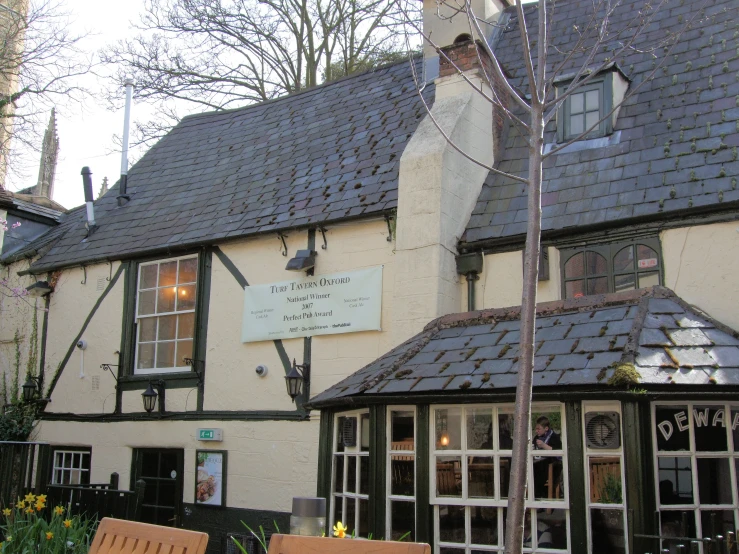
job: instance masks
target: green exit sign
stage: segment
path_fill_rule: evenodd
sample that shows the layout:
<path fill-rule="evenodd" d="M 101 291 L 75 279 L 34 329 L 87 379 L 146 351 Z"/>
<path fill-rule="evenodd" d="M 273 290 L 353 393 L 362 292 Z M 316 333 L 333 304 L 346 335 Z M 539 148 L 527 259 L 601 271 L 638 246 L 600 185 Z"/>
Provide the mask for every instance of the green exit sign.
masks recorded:
<path fill-rule="evenodd" d="M 198 430 L 197 439 L 201 441 L 222 441 L 222 429 L 208 429 L 202 428 Z"/>

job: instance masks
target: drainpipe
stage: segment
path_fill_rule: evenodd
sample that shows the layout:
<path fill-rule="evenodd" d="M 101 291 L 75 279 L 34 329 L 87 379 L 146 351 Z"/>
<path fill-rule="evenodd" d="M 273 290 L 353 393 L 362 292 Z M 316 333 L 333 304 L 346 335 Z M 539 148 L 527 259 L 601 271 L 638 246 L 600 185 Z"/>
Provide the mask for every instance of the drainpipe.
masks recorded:
<path fill-rule="evenodd" d="M 129 141 L 129 133 L 130 117 L 133 89 L 133 81 L 130 77 L 125 80 L 126 96 L 124 118 L 124 124 L 122 142 L 121 173 L 119 187 L 119 195 L 117 196 L 118 206 L 123 206 L 131 199 L 127 192 L 128 155 Z"/>
<path fill-rule="evenodd" d="M 82 168 L 81 174 L 83 179 L 83 184 L 87 214 L 87 219 L 88 235 L 92 233 L 96 227 L 94 215 L 94 208 L 93 203 L 94 199 L 92 189 L 91 171 L 89 167 L 86 166 Z"/>
<path fill-rule="evenodd" d="M 480 252 L 469 253 L 461 254 L 456 257 L 456 266 L 458 275 L 466 275 L 468 294 L 468 311 L 473 311 L 476 309 L 475 304 L 475 283 L 479 278 L 479 273 L 481 273 L 483 268 L 483 254 Z"/>

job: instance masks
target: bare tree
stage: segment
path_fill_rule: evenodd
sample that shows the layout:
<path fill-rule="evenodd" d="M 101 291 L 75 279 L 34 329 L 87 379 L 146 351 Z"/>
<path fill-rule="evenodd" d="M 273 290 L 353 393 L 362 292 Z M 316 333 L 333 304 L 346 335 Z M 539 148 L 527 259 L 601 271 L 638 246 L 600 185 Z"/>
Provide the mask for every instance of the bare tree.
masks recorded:
<path fill-rule="evenodd" d="M 493 110 L 501 112 L 528 144 L 528 169 L 525 175 L 508 174 L 473 157 L 456 145 L 436 121 L 427 104 L 428 115 L 450 145 L 468 159 L 495 174 L 528 186 L 528 213 L 520 323 L 520 361 L 516 393 L 512 458 L 505 537 L 505 553 L 521 553 L 524 534 L 524 511 L 531 427 L 531 408 L 535 345 L 535 326 L 541 231 L 541 196 L 544 173 L 544 160 L 571 144 L 587 137 L 626 103 L 660 70 L 685 32 L 698 24 L 704 17 L 707 0 L 693 7 L 684 21 L 681 14 L 677 29 L 659 29 L 654 17 L 661 11 L 673 6 L 669 0 L 591 0 L 589 13 L 583 13 L 577 21 L 564 22 L 555 18 L 557 2 L 549 0 L 527 6 L 515 0 L 515 13 L 508 24 L 501 23 L 502 29 L 516 30 L 520 61 L 516 68 L 504 67 L 487 39 L 498 24 L 475 16 L 470 0 L 439 0 L 438 17 L 465 17 L 469 24 L 469 34 L 475 41 L 483 79 L 489 87 L 486 93 L 457 67 L 457 73 L 477 92 L 484 95 Z M 545 151 L 545 128 L 553 121 L 564 102 L 600 75 L 625 60 L 648 62 L 650 69 L 637 74 L 623 97 L 596 122 L 584 125 L 583 132 Z M 428 33 L 423 38 L 450 64 L 455 65 Z M 424 85 L 416 78 L 419 94 Z M 554 23 L 561 35 L 553 33 Z"/>
<path fill-rule="evenodd" d="M 136 38 L 120 42 L 104 51 L 102 61 L 117 66 L 116 80 L 121 84 L 126 76 L 133 76 L 136 83 L 136 96 L 140 100 L 158 103 L 169 100 L 184 100 L 205 109 L 222 109 L 267 100 L 346 75 L 384 61 L 388 53 L 401 51 L 404 46 L 398 35 L 404 25 L 394 0 L 150 0 L 138 28 L 140 33 Z M 178 116 L 171 110 L 157 121 L 138 127 L 143 139 L 159 136 Z"/>
<path fill-rule="evenodd" d="M 55 0 L 9 0 L 0 5 L 0 116 L 0 174 L 4 177 L 9 167 L 18 167 L 23 161 L 18 159 L 19 154 L 10 155 L 11 140 L 17 153 L 23 146 L 34 152 L 39 150 L 49 112 L 55 105 L 77 99 L 82 91 L 77 84 L 76 78 L 88 72 L 92 65 L 91 59 L 82 53 L 78 43 L 85 37 L 71 34 L 68 29 L 68 18 L 60 3 Z M 11 164 L 12 158 L 19 162 Z"/>

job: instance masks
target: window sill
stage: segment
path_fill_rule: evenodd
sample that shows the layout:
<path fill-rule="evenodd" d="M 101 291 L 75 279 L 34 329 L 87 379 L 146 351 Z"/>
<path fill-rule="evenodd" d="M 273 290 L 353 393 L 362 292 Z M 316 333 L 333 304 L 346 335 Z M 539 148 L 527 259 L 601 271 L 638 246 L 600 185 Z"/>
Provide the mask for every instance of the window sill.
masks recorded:
<path fill-rule="evenodd" d="M 603 148 L 619 144 L 620 142 L 621 131 L 616 131 L 608 136 L 582 140 L 572 143 L 558 151 L 557 154 L 563 154 L 598 148 Z M 557 143 L 547 143 L 544 148 L 544 153 L 545 155 L 559 146 Z"/>
<path fill-rule="evenodd" d="M 193 388 L 199 385 L 199 376 L 192 371 L 185 371 L 180 373 L 168 373 L 146 374 L 145 375 L 137 374 L 121 377 L 118 382 L 120 389 L 124 391 L 139 390 L 146 390 L 150 381 L 161 379 L 165 381 L 167 388 L 171 389 L 176 388 Z"/>

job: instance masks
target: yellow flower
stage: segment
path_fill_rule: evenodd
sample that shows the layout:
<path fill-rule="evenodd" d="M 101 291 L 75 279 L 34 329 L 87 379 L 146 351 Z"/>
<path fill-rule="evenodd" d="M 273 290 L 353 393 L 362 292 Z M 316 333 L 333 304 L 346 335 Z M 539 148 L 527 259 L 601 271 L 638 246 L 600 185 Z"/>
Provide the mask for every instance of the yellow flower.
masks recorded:
<path fill-rule="evenodd" d="M 46 538 L 47 540 L 51 540 L 52 539 L 54 535 L 53 532 L 46 532 Z"/>
<path fill-rule="evenodd" d="M 36 500 L 36 496 L 34 494 L 30 493 L 29 493 L 24 497 L 25 502 L 32 503 Z"/>
<path fill-rule="evenodd" d="M 337 524 L 333 526 L 334 534 L 335 537 L 341 538 L 345 538 L 347 529 L 340 521 Z"/>
<path fill-rule="evenodd" d="M 33 514 L 34 512 L 34 511 L 33 507 L 30 506 L 24 511 L 29 514 Z"/>
<path fill-rule="evenodd" d="M 65 511 L 64 507 L 60 506 L 56 506 L 54 509 L 54 513 L 57 515 L 61 516 L 64 512 Z"/>
<path fill-rule="evenodd" d="M 70 519 L 66 519 L 68 520 L 64 520 L 63 524 L 65 528 L 70 528 L 72 524 L 72 520 Z"/>
<path fill-rule="evenodd" d="M 41 512 L 40 511 L 45 507 L 45 504 L 41 502 L 37 502 L 35 506 L 37 511 Z"/>
<path fill-rule="evenodd" d="M 6 508 L 2 510 L 3 515 L 6 516 L 10 516 L 11 514 L 11 509 L 7 508 Z"/>
<path fill-rule="evenodd" d="M 16 507 L 20 510 L 26 509 L 25 508 L 26 506 L 24 501 L 20 500 L 19 500 L 16 505 Z"/>
<path fill-rule="evenodd" d="M 47 495 L 42 494 L 37 497 L 37 499 L 40 503 L 41 502 L 45 503 L 47 499 Z"/>

